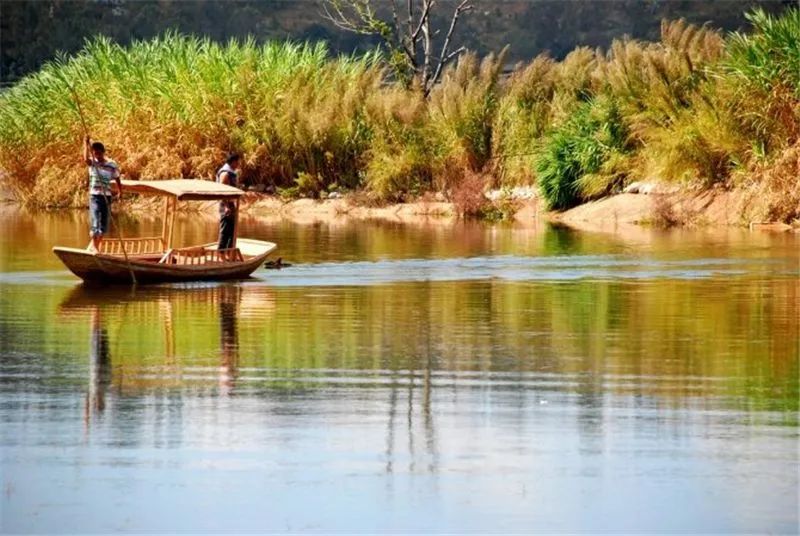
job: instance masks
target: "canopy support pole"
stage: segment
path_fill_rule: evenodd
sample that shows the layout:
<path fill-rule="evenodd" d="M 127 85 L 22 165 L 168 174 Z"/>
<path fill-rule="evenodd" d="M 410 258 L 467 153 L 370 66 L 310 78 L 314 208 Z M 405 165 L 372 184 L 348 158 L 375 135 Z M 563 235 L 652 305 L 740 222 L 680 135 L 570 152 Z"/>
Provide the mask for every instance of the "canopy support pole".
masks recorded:
<path fill-rule="evenodd" d="M 167 235 L 169 212 L 169 198 L 165 196 L 163 206 L 163 215 L 161 237 L 161 242 L 162 250 L 164 251 L 168 250 Z"/>
<path fill-rule="evenodd" d="M 232 248 L 237 248 L 238 231 L 239 223 L 239 198 L 236 198 L 235 203 L 235 209 L 234 228 Z"/>
<path fill-rule="evenodd" d="M 168 237 L 167 244 L 167 249 L 172 248 L 173 235 L 176 212 L 177 199 L 173 197 L 170 202 L 170 217 Z"/>

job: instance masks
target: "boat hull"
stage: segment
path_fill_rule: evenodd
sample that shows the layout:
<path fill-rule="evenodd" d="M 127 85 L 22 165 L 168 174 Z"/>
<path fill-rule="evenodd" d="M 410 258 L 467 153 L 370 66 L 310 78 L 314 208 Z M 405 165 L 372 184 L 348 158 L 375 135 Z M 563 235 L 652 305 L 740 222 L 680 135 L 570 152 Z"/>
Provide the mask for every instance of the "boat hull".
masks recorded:
<path fill-rule="evenodd" d="M 244 252 L 244 261 L 191 265 L 161 264 L 152 260 L 152 254 L 148 260 L 142 257 L 130 256 L 127 261 L 122 255 L 112 255 L 101 253 L 94 253 L 87 250 L 54 246 L 53 251 L 70 271 L 83 280 L 90 283 L 117 284 L 131 284 L 133 280 L 131 272 L 135 275 L 136 283 L 141 284 L 190 281 L 207 281 L 241 279 L 249 277 L 267 258 L 278 247 L 273 243 L 249 239 L 239 239 L 237 244 Z"/>

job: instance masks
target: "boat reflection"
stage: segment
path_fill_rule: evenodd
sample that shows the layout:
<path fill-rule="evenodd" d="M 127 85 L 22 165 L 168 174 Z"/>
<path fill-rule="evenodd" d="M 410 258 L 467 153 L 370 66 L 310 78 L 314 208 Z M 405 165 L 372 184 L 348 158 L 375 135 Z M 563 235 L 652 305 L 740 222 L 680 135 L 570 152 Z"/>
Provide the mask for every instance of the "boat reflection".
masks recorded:
<path fill-rule="evenodd" d="M 238 369 L 239 357 L 239 343 L 237 323 L 241 301 L 241 288 L 237 286 L 224 286 L 220 288 L 219 298 L 220 348 L 220 356 L 221 360 L 220 367 L 219 384 L 220 394 L 229 395 L 233 392 Z"/>
<path fill-rule="evenodd" d="M 84 413 L 84 422 L 88 429 L 93 415 L 100 414 L 105 410 L 106 402 L 106 391 L 111 383 L 111 360 L 110 356 L 108 332 L 103 322 L 102 312 L 96 307 L 91 310 L 90 334 L 89 369 L 89 388 L 85 398 Z"/>
<path fill-rule="evenodd" d="M 274 310 L 274 297 L 270 289 L 252 287 L 246 288 L 236 284 L 198 286 L 121 288 L 104 288 L 81 285 L 72 290 L 60 304 L 59 310 L 62 315 L 76 319 L 88 318 L 90 329 L 89 371 L 90 381 L 86 398 L 85 419 L 88 425 L 92 416 L 102 414 L 106 406 L 107 393 L 112 383 L 121 393 L 153 388 L 185 387 L 186 368 L 205 369 L 206 365 L 218 368 L 216 379 L 218 395 L 231 395 L 235 389 L 240 363 L 239 318 L 262 320 Z M 217 318 L 218 330 L 208 330 L 206 325 L 197 326 L 197 311 L 202 311 L 201 320 L 210 322 Z M 216 338 L 214 331 L 218 331 L 217 351 L 208 352 Z M 112 355 L 111 347 L 125 349 L 122 355 Z M 192 374 L 202 380 L 208 375 Z M 112 369 L 113 360 L 119 361 Z"/>

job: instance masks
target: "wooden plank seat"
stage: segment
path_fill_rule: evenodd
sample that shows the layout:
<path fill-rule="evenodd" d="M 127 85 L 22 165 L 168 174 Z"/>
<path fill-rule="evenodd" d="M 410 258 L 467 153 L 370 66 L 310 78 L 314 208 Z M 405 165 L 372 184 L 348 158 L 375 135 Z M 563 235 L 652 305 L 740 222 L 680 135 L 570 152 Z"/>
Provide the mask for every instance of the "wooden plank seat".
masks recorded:
<path fill-rule="evenodd" d="M 203 265 L 211 263 L 244 262 L 244 258 L 239 248 L 233 248 L 220 250 L 202 247 L 191 247 L 187 248 L 171 249 L 164 253 L 159 262 L 163 264 L 192 265 Z"/>
<path fill-rule="evenodd" d="M 164 243 L 162 237 L 144 237 L 142 238 L 125 238 L 123 250 L 123 241 L 117 238 L 108 238 L 104 239 L 100 246 L 100 252 L 105 254 L 116 255 L 121 255 L 125 254 L 132 255 L 137 255 L 158 254 L 164 251 Z"/>

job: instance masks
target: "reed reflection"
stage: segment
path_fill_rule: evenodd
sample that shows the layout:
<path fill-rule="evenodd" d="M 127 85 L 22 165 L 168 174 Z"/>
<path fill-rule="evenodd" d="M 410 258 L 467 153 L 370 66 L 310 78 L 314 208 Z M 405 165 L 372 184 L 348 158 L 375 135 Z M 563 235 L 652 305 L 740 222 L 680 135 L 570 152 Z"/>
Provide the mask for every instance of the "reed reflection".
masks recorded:
<path fill-rule="evenodd" d="M 398 461 L 402 461 L 401 449 L 403 433 L 406 439 L 408 464 L 407 469 L 409 473 L 437 473 L 439 462 L 432 396 L 432 373 L 435 367 L 434 350 L 431 344 L 430 323 L 427 313 L 423 313 L 425 322 L 420 325 L 418 331 L 418 339 L 409 362 L 409 371 L 404 374 L 394 373 L 388 395 L 388 411 L 385 456 L 385 473 L 394 473 L 397 469 Z M 403 389 L 405 393 L 405 419 L 397 416 L 402 410 Z M 421 427 L 421 432 L 422 448 L 417 447 Z"/>

